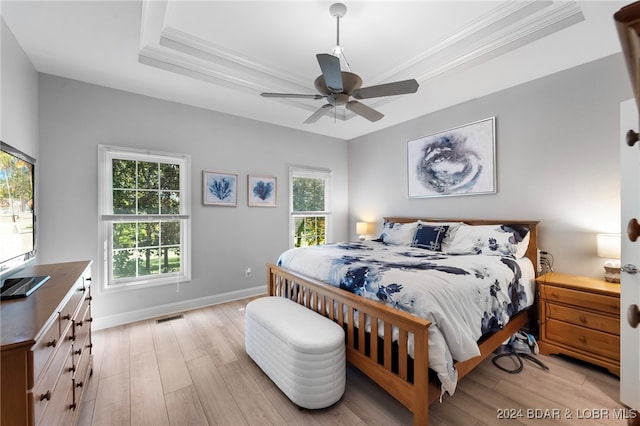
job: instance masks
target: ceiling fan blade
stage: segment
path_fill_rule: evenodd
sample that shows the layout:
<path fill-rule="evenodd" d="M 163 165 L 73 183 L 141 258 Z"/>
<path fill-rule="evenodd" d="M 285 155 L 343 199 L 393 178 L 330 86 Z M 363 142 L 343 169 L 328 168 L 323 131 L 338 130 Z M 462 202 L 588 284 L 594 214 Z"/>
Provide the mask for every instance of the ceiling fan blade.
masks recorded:
<path fill-rule="evenodd" d="M 332 106 L 331 104 L 325 104 L 304 121 L 304 124 L 308 124 L 316 122 L 316 121 L 330 111 L 330 110 Z"/>
<path fill-rule="evenodd" d="M 297 98 L 316 99 L 320 99 L 325 98 L 327 97 L 319 94 L 298 94 L 276 93 L 262 93 L 259 95 L 263 97 L 286 98 Z"/>
<path fill-rule="evenodd" d="M 373 86 L 358 89 L 353 92 L 352 96 L 357 99 L 366 99 L 385 96 L 414 93 L 418 90 L 419 86 L 418 82 L 414 79 L 407 80 L 389 83 Z"/>
<path fill-rule="evenodd" d="M 317 54 L 316 56 L 322 72 L 326 85 L 331 92 L 338 93 L 343 91 L 343 87 L 342 76 L 340 66 L 340 61 L 338 57 L 328 54 Z"/>
<path fill-rule="evenodd" d="M 378 121 L 385 116 L 381 113 L 357 101 L 348 101 L 345 106 L 346 108 L 363 117 L 372 122 Z"/>

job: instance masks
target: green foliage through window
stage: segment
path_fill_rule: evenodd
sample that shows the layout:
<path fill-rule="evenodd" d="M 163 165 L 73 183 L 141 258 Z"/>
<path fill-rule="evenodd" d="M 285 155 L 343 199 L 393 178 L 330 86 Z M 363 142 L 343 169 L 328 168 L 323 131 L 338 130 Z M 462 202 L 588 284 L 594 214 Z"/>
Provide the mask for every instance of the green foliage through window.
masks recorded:
<path fill-rule="evenodd" d="M 329 216 L 327 198 L 329 173 L 320 173 L 314 172 L 308 173 L 304 171 L 297 173 L 293 171 L 291 177 L 291 181 L 293 241 L 293 247 L 299 247 L 326 244 L 327 224 Z"/>
<path fill-rule="evenodd" d="M 132 221 L 118 221 L 112 223 L 112 279 L 125 279 L 179 272 L 181 268 L 181 222 L 170 217 L 165 219 L 160 216 L 180 214 L 180 165 L 174 164 L 113 158 L 112 163 L 112 196 L 113 214 L 124 215 L 132 215 Z M 137 220 L 134 216 L 155 215 L 157 220 Z"/>

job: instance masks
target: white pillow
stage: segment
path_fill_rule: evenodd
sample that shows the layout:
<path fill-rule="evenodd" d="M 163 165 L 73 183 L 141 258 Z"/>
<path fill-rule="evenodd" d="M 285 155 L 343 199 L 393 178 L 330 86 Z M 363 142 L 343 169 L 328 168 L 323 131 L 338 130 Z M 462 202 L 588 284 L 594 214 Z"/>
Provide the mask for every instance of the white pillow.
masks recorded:
<path fill-rule="evenodd" d="M 442 246 L 442 251 L 449 254 L 476 254 L 502 256 L 512 256 L 519 258 L 524 256 L 528 247 L 530 236 L 529 230 L 525 227 L 514 227 L 507 225 L 472 225 L 462 224 L 455 231 L 450 234 L 450 238 L 444 240 Z"/>
<path fill-rule="evenodd" d="M 385 243 L 393 245 L 411 245 L 419 222 L 404 223 L 386 222 L 385 221 L 382 233 L 379 238 Z"/>

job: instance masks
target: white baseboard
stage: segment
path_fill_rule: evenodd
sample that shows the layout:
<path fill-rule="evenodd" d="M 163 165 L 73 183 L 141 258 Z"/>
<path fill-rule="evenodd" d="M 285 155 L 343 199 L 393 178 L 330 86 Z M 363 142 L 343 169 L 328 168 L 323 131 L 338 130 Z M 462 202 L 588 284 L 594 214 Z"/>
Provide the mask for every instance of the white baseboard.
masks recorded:
<path fill-rule="evenodd" d="M 173 303 L 112 315 L 101 317 L 93 317 L 92 330 L 99 330 L 131 323 L 138 321 L 164 316 L 208 306 L 214 305 L 240 299 L 259 295 L 265 293 L 265 287 L 262 285 L 257 287 L 236 291 L 210 296 Z"/>

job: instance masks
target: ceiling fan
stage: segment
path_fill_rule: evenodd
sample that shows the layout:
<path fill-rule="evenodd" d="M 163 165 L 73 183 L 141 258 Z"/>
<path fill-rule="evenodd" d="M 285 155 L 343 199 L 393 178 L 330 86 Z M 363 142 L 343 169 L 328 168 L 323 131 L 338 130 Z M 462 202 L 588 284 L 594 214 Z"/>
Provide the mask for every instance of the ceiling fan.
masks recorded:
<path fill-rule="evenodd" d="M 331 5 L 329 13 L 337 19 L 337 45 L 333 50 L 333 54 L 320 54 L 316 55 L 322 74 L 315 79 L 314 86 L 320 94 L 260 93 L 264 97 L 286 98 L 327 99 L 328 103 L 322 106 L 303 122 L 307 124 L 315 122 L 330 111 L 338 106 L 342 106 L 372 122 L 380 120 L 385 115 L 358 101 L 364 99 L 403 94 L 415 93 L 418 89 L 419 85 L 415 79 L 394 82 L 361 88 L 362 80 L 357 74 L 351 72 L 349 65 L 340 45 L 339 30 L 340 19 L 346 15 L 346 6 L 340 2 Z M 342 55 L 349 71 L 341 71 L 340 62 L 340 55 Z M 359 100 L 349 100 L 352 97 Z"/>

